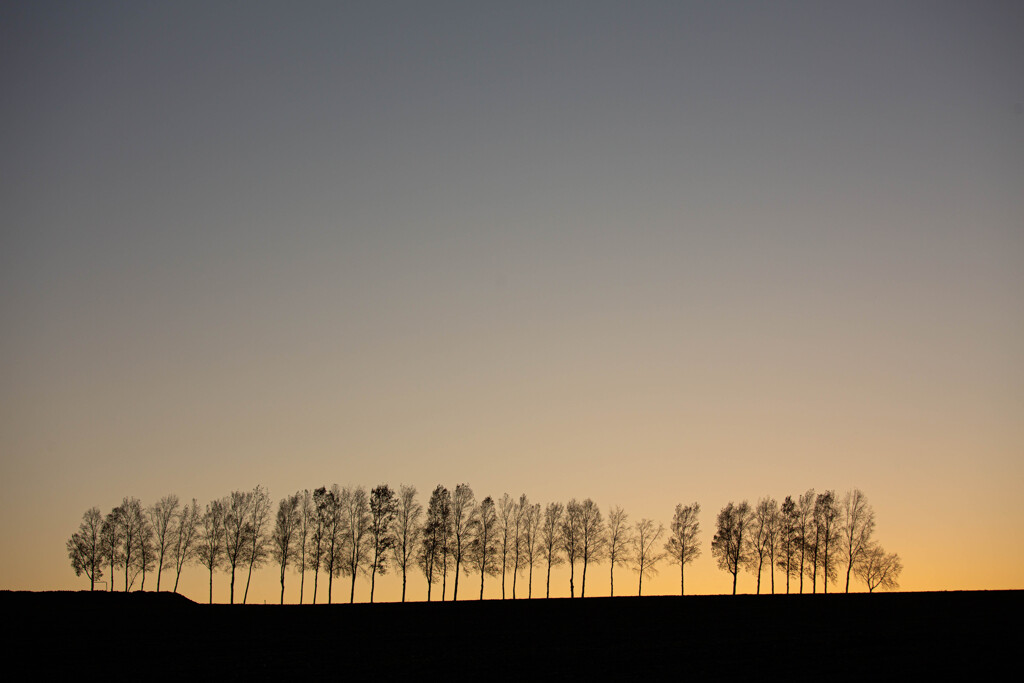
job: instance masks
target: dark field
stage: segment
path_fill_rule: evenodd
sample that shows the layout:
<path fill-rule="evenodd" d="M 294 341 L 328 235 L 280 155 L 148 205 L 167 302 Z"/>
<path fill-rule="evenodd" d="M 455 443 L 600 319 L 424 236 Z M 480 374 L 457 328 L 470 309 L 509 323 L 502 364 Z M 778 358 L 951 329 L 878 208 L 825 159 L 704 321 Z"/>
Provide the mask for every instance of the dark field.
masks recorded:
<path fill-rule="evenodd" d="M 25 662 L 30 672 L 112 680 L 239 680 L 277 676 L 287 679 L 359 679 L 472 680 L 620 678 L 731 680 L 748 676 L 771 679 L 844 680 L 938 673 L 1001 675 L 1018 671 L 1024 591 L 758 596 L 633 597 L 438 603 L 251 606 L 202 605 L 170 593 L 6 592 L 0 592 L 0 612 L 14 633 L 5 639 L 9 665 Z"/>

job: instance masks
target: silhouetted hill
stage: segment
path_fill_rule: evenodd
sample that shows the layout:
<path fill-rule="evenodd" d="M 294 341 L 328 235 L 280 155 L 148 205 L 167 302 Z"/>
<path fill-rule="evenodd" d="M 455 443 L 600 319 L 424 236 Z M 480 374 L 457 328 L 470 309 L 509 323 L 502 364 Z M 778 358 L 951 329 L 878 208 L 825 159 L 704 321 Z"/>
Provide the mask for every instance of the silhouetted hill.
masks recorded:
<path fill-rule="evenodd" d="M 425 681 L 436 677 L 483 680 L 636 677 L 734 679 L 739 677 L 848 679 L 938 672 L 977 675 L 996 674 L 1017 656 L 1021 635 L 1022 591 L 750 596 L 637 597 L 432 603 L 329 605 L 202 605 L 172 593 L 0 592 L 2 615 L 16 627 L 11 653 L 28 660 L 34 672 L 65 675 L 100 670 L 102 679 L 241 679 L 277 675 L 289 678 L 373 676 L 390 680 L 406 674 Z"/>

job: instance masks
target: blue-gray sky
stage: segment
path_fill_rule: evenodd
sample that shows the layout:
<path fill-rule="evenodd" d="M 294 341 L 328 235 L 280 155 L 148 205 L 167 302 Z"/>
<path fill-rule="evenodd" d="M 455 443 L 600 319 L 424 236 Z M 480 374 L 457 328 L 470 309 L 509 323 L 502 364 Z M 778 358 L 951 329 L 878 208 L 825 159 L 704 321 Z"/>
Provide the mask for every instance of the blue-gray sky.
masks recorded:
<path fill-rule="evenodd" d="M 879 540 L 905 557 L 907 588 L 1021 587 L 1024 511 L 1018 491 L 1024 468 L 1024 11 L 1018 3 L 185 3 L 31 3 L 0 7 L 0 580 L 10 589 L 74 586 L 62 548 L 84 509 L 173 492 L 205 501 L 261 482 L 275 497 L 324 484 L 415 483 L 425 495 L 438 482 L 471 481 L 479 495 L 526 492 L 539 501 L 585 497 L 668 523 L 674 503 L 701 500 L 708 543 L 717 510 L 730 500 L 860 486 L 879 512 Z M 713 592 L 729 588 L 706 550 L 694 589 Z M 949 560 L 950 528 L 980 562 Z"/>

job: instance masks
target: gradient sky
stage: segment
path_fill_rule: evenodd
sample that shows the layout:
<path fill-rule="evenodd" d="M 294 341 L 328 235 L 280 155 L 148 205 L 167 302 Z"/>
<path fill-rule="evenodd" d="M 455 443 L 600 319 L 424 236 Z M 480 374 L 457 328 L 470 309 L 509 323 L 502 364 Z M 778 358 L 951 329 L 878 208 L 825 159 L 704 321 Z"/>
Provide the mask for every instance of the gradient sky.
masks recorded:
<path fill-rule="evenodd" d="M 322 485 L 416 484 L 424 503 L 434 485 L 469 482 L 478 496 L 527 493 L 536 503 L 585 497 L 669 524 L 675 503 L 701 502 L 704 555 L 689 571 L 688 592 L 728 592 L 732 582 L 710 556 L 715 514 L 729 501 L 859 487 L 875 507 L 878 541 L 903 557 L 907 590 L 1024 588 L 1024 77 L 1024 7 L 1014 2 L 692 3 L 500 3 L 3 3 L 0 16 L 0 588 L 41 590 L 88 587 L 71 569 L 63 546 L 89 506 L 107 511 L 129 495 L 150 503 L 168 492 L 201 502 L 262 483 L 274 498 Z M 197 566 L 186 570 L 185 593 L 204 600 L 206 576 Z M 679 575 L 667 564 L 645 590 L 671 594 Z M 275 570 L 266 569 L 254 599 L 277 600 Z M 588 576 L 588 594 L 607 592 L 606 564 Z M 635 574 L 618 570 L 617 591 L 635 590 Z M 426 595 L 419 573 L 410 579 L 410 598 Z M 388 577 L 378 596 L 395 597 L 399 583 Z M 215 599 L 227 599 L 221 574 Z"/>

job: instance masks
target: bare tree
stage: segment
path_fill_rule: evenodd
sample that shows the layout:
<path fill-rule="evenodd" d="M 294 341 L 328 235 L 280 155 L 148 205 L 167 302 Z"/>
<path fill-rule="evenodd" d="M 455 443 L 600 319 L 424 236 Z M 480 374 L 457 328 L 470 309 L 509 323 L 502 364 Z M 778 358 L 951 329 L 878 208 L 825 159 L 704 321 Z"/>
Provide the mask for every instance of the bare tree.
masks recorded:
<path fill-rule="evenodd" d="M 497 547 L 498 543 L 498 528 L 499 524 L 494 502 L 488 495 L 474 510 L 468 523 L 467 574 L 470 568 L 480 572 L 480 599 L 483 600 L 484 588 L 484 580 L 487 573 L 495 577 L 501 569 Z"/>
<path fill-rule="evenodd" d="M 526 545 L 524 539 L 526 516 L 530 507 L 529 501 L 525 493 L 520 496 L 516 504 L 513 525 L 512 572 L 512 600 L 516 599 L 516 584 L 521 562 L 523 561 L 526 551 Z"/>
<path fill-rule="evenodd" d="M 154 569 L 156 562 L 156 553 L 154 545 L 154 529 L 145 511 L 140 504 L 140 521 L 137 546 L 137 560 L 136 567 L 141 576 L 140 590 L 144 590 L 146 574 Z"/>
<path fill-rule="evenodd" d="M 443 572 L 443 563 L 446 552 L 445 547 L 448 535 L 447 529 L 450 525 L 450 493 L 444 486 L 438 485 L 432 493 L 428 503 L 425 521 L 422 532 L 421 548 L 418 562 L 428 582 L 427 602 L 431 601 L 431 589 L 436 580 L 436 574 L 439 570 Z M 442 593 L 442 602 L 444 597 Z"/>
<path fill-rule="evenodd" d="M 899 587 L 898 578 L 902 571 L 903 566 L 898 555 L 894 553 L 888 555 L 880 545 L 871 545 L 863 554 L 854 571 L 867 585 L 869 592 L 873 592 L 877 588 L 888 590 L 895 590 Z"/>
<path fill-rule="evenodd" d="M 162 498 L 147 510 L 148 517 L 154 533 L 154 548 L 156 555 L 157 577 L 157 592 L 160 592 L 162 569 L 171 566 L 171 553 L 176 533 L 175 526 L 178 520 L 178 511 L 180 504 L 178 496 L 171 494 Z"/>
<path fill-rule="evenodd" d="M 231 573 L 230 588 L 230 604 L 233 604 L 236 568 L 243 560 L 243 555 L 247 537 L 247 528 L 252 500 L 252 492 L 233 491 L 227 499 L 225 504 L 223 521 L 225 545 L 225 559 Z"/>
<path fill-rule="evenodd" d="M 692 562 L 700 556 L 701 552 L 698 541 L 700 505 L 696 502 L 688 506 L 677 504 L 670 528 L 670 536 L 664 547 L 668 558 L 675 564 L 680 565 L 681 595 L 685 593 L 684 573 L 686 565 Z"/>
<path fill-rule="evenodd" d="M 225 553 L 225 529 L 224 525 L 226 502 L 219 500 L 215 500 L 207 504 L 205 512 L 200 521 L 200 536 L 196 551 L 197 556 L 201 564 L 209 570 L 209 601 L 212 605 L 213 579 L 214 571 L 222 564 Z"/>
<path fill-rule="evenodd" d="M 730 502 L 719 513 L 717 519 L 717 531 L 712 542 L 712 554 L 717 560 L 719 568 L 730 572 L 733 577 L 732 595 L 736 594 L 737 577 L 740 567 L 746 564 L 748 558 L 747 553 L 747 537 L 752 514 L 748 502 L 744 501 L 737 506 Z"/>
<path fill-rule="evenodd" d="M 799 572 L 800 578 L 800 591 L 802 595 L 804 588 L 804 575 L 811 575 L 807 563 L 809 554 L 813 562 L 813 567 L 817 566 L 816 558 L 817 548 L 817 542 L 812 542 L 814 506 L 816 497 L 814 489 L 809 489 L 799 497 L 796 508 L 797 528 L 797 534 L 800 556 Z"/>
<path fill-rule="evenodd" d="M 542 518 L 541 507 L 538 502 L 527 507 L 524 516 L 523 536 L 524 560 L 528 567 L 529 572 L 528 585 L 528 598 L 532 599 L 532 575 L 534 567 L 538 560 L 542 548 L 541 541 L 541 526 Z"/>
<path fill-rule="evenodd" d="M 385 574 L 387 568 L 386 563 L 388 552 L 396 545 L 392 527 L 397 514 L 398 504 L 394 491 L 385 483 L 376 487 L 371 491 L 369 504 L 371 519 L 370 530 L 372 549 L 370 604 L 374 597 L 375 577 L 377 573 Z"/>
<path fill-rule="evenodd" d="M 817 565 L 821 568 L 824 579 L 824 592 L 827 593 L 829 578 L 837 579 L 837 552 L 839 544 L 839 524 L 840 510 L 833 491 L 829 490 L 817 496 L 815 503 L 814 521 L 818 549 L 816 555 Z"/>
<path fill-rule="evenodd" d="M 783 571 L 786 578 L 786 593 L 790 594 L 790 579 L 800 573 L 797 558 L 800 551 L 799 540 L 799 521 L 797 504 L 793 500 L 791 496 L 787 496 L 781 506 L 779 517 L 779 558 L 776 562 L 776 566 Z"/>
<path fill-rule="evenodd" d="M 604 526 L 601 512 L 599 508 L 589 497 L 580 505 L 581 534 L 580 539 L 581 557 L 583 564 L 583 570 L 581 588 L 581 598 L 585 596 L 585 586 L 588 563 L 599 561 L 603 556 L 605 545 Z"/>
<path fill-rule="evenodd" d="M 325 490 L 321 497 L 318 509 L 323 518 L 323 525 L 321 560 L 323 568 L 328 580 L 328 604 L 332 604 L 333 588 L 333 578 L 341 575 L 346 560 L 345 556 L 347 539 L 347 531 L 345 527 L 345 504 L 344 497 L 346 493 L 341 490 L 337 484 L 333 484 L 330 490 Z"/>
<path fill-rule="evenodd" d="M 757 578 L 756 587 L 756 594 L 760 594 L 761 576 L 764 562 L 768 555 L 768 539 L 771 520 L 771 510 L 774 500 L 770 498 L 762 498 L 757 504 L 754 509 L 747 541 L 748 546 L 746 551 L 747 561 L 746 565 L 749 571 L 756 574 Z"/>
<path fill-rule="evenodd" d="M 280 604 L 284 604 L 286 570 L 290 561 L 294 558 L 299 549 L 297 541 L 302 522 L 300 494 L 296 493 L 280 500 L 277 512 L 275 525 L 271 535 L 271 552 L 274 559 L 280 566 L 280 579 L 281 587 Z"/>
<path fill-rule="evenodd" d="M 80 576 L 84 573 L 90 581 L 90 591 L 94 590 L 96 581 L 102 578 L 103 573 L 102 566 L 104 559 L 102 533 L 103 521 L 100 511 L 96 506 L 85 512 L 79 528 L 67 542 L 66 546 L 71 563 L 76 576 Z"/>
<path fill-rule="evenodd" d="M 452 528 L 452 553 L 455 563 L 454 572 L 454 579 L 453 600 L 457 600 L 457 596 L 459 577 L 459 572 L 469 537 L 469 523 L 476 506 L 474 494 L 468 484 L 460 483 L 456 487 L 452 497 L 451 510 Z"/>
<path fill-rule="evenodd" d="M 304 590 L 304 575 L 308 566 L 307 555 L 309 548 L 309 541 L 313 528 L 316 523 L 316 511 L 312 494 L 308 489 L 304 490 L 296 494 L 299 499 L 299 507 L 300 523 L 297 538 L 299 556 L 298 561 L 300 576 L 300 589 L 299 604 L 303 604 Z"/>
<path fill-rule="evenodd" d="M 559 537 L 561 549 L 565 554 L 566 561 L 570 566 L 570 597 L 574 598 L 574 573 L 576 561 L 581 552 L 581 538 L 582 534 L 581 505 L 576 499 L 571 499 L 565 508 L 565 513 L 562 519 Z"/>
<path fill-rule="evenodd" d="M 544 512 L 543 522 L 540 528 L 540 544 L 547 569 L 546 574 L 546 597 L 550 599 L 550 575 L 552 566 L 560 564 L 564 561 L 560 555 L 560 551 L 563 545 L 561 535 L 564 512 L 564 507 L 562 503 L 552 502 L 547 505 Z"/>
<path fill-rule="evenodd" d="M 655 528 L 654 521 L 644 518 L 635 524 L 635 533 L 632 540 L 633 550 L 636 566 L 635 571 L 639 573 L 638 596 L 642 596 L 642 582 L 645 574 L 652 575 L 657 573 L 657 564 L 664 558 L 664 554 L 657 552 L 656 547 L 657 542 L 664 533 L 664 525 L 659 523 Z"/>
<path fill-rule="evenodd" d="M 110 591 L 113 591 L 114 567 L 121 562 L 122 529 L 119 519 L 121 510 L 119 506 L 114 508 L 104 518 L 101 528 L 101 535 L 103 558 L 110 566 L 110 579 L 108 584 Z"/>
<path fill-rule="evenodd" d="M 850 574 L 854 567 L 871 547 L 871 537 L 875 526 L 874 513 L 865 496 L 859 489 L 855 489 L 845 494 L 842 505 L 841 535 L 844 555 L 847 561 L 845 592 L 849 593 Z"/>
<path fill-rule="evenodd" d="M 509 555 L 513 545 L 514 521 L 516 505 L 514 499 L 505 492 L 496 505 L 496 513 L 498 524 L 498 540 L 501 572 L 501 586 L 502 600 L 506 598 L 505 580 L 510 562 Z"/>
<path fill-rule="evenodd" d="M 313 512 L 312 523 L 309 528 L 307 559 L 307 568 L 314 572 L 314 578 L 312 604 L 316 604 L 318 588 L 318 578 L 323 562 L 324 539 L 327 528 L 335 509 L 331 501 L 327 500 L 328 492 L 325 486 L 321 486 L 312 492 L 312 508 Z"/>
<path fill-rule="evenodd" d="M 353 489 L 346 487 L 342 492 L 342 509 L 345 516 L 345 527 L 347 534 L 345 541 L 346 560 L 342 568 L 343 573 L 351 577 L 350 603 L 354 603 L 354 591 L 356 578 L 360 570 L 365 571 L 366 565 L 369 561 L 370 549 L 371 517 L 369 505 L 365 489 L 360 486 Z"/>
<path fill-rule="evenodd" d="M 134 497 L 130 498 L 125 497 L 123 501 L 117 518 L 121 531 L 121 562 L 125 572 L 125 592 L 129 591 L 139 573 L 143 571 L 145 567 L 141 557 L 145 552 L 143 546 L 146 534 L 144 527 L 146 523 L 145 515 L 140 501 Z"/>
<path fill-rule="evenodd" d="M 423 513 L 423 506 L 416 501 L 417 489 L 410 485 L 401 485 L 397 497 L 397 503 L 395 523 L 395 542 L 392 548 L 395 561 L 402 574 L 402 602 L 405 602 L 407 577 L 408 569 L 420 541 L 422 530 L 419 520 Z"/>
<path fill-rule="evenodd" d="M 269 540 L 266 532 L 266 528 L 269 521 L 271 508 L 271 500 L 267 490 L 258 485 L 251 493 L 251 501 L 249 509 L 249 517 L 246 527 L 246 536 L 242 559 L 248 563 L 248 572 L 245 590 L 243 597 L 243 604 L 246 603 L 253 567 L 261 567 L 267 556 Z"/>
<path fill-rule="evenodd" d="M 182 507 L 175 524 L 175 532 L 172 549 L 173 565 L 175 572 L 174 592 L 176 593 L 182 568 L 196 556 L 197 531 L 201 520 L 201 513 L 197 502 L 194 497 L 191 503 Z"/>
<path fill-rule="evenodd" d="M 608 558 L 610 566 L 610 595 L 614 597 L 614 569 L 616 565 L 627 566 L 630 560 L 628 551 L 632 544 L 631 531 L 628 523 L 628 516 L 620 506 L 609 509 L 607 529 L 607 540 Z"/>

